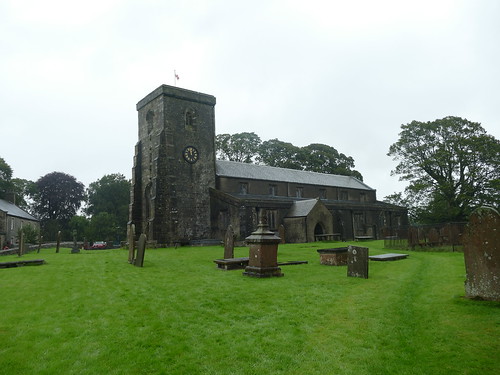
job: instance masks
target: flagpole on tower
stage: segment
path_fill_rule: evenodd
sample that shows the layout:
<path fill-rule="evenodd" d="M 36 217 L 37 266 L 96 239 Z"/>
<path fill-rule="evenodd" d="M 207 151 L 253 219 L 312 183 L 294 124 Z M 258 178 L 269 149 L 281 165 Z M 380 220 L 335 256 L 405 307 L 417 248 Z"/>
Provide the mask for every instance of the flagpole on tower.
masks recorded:
<path fill-rule="evenodd" d="M 179 76 L 177 74 L 175 69 L 174 71 L 174 86 L 177 86 L 177 80 L 179 80 Z"/>

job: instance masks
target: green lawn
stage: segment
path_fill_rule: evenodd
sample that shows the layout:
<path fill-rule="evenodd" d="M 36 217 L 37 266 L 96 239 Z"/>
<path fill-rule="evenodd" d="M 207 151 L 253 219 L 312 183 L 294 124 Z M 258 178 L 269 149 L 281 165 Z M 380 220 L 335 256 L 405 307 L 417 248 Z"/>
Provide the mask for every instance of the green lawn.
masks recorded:
<path fill-rule="evenodd" d="M 284 278 L 256 279 L 242 276 L 242 270 L 228 271 L 218 270 L 212 261 L 223 256 L 223 247 L 205 247 L 147 250 L 143 269 L 127 264 L 127 250 L 85 251 L 79 254 L 70 254 L 70 249 L 64 249 L 58 254 L 52 249 L 26 255 L 22 259 L 45 258 L 45 265 L 0 270 L 0 374 L 357 374 L 500 374 L 500 303 L 464 299 L 465 268 L 462 253 L 428 252 L 409 252 L 408 259 L 391 262 L 370 262 L 369 279 L 347 278 L 346 267 L 320 266 L 317 248 L 346 246 L 340 243 L 280 245 L 279 261 L 308 260 L 308 264 L 282 267 Z M 369 248 L 372 255 L 384 252 L 382 240 L 361 243 Z M 248 248 L 236 248 L 235 256 L 248 256 Z M 0 257 L 0 262 L 16 260 L 17 256 Z"/>

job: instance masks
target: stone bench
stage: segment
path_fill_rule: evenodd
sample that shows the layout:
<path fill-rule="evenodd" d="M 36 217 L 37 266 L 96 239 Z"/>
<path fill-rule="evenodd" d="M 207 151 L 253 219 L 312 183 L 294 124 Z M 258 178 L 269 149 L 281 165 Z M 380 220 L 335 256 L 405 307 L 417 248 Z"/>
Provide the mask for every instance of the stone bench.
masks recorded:
<path fill-rule="evenodd" d="M 0 268 L 10 268 L 26 266 L 33 265 L 41 265 L 45 263 L 46 262 L 42 259 L 37 259 L 33 260 L 22 260 L 7 262 L 1 262 L 0 264 Z"/>
<path fill-rule="evenodd" d="M 315 235 L 315 240 L 317 241 L 321 241 L 323 240 L 328 241 L 333 241 L 337 239 L 340 240 L 341 236 L 341 234 L 339 233 L 331 233 L 327 234 L 319 234 Z"/>
<path fill-rule="evenodd" d="M 365 236 L 355 236 L 355 241 L 370 240 L 374 239 L 373 238 L 373 236 L 363 235 Z"/>

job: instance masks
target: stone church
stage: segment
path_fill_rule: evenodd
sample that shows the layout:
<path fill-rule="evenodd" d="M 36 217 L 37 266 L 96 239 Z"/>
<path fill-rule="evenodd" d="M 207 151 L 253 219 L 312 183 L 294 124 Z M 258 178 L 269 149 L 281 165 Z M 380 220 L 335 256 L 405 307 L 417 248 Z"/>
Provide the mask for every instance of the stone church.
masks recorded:
<path fill-rule="evenodd" d="M 265 208 L 270 229 L 281 233 L 286 242 L 308 242 L 327 239 L 351 240 L 357 238 L 381 238 L 389 234 L 391 229 L 408 224 L 407 212 L 405 208 L 377 201 L 375 190 L 354 177 L 326 174 L 228 161 L 216 160 L 215 139 L 215 97 L 205 94 L 166 85 L 162 85 L 137 103 L 139 130 L 139 140 L 135 147 L 130 210 L 130 222 L 136 225 L 136 233 L 145 233 L 149 239 L 165 245 L 177 243 L 185 244 L 208 243 L 222 240 L 229 225 L 233 228 L 236 238 L 242 240 L 256 230 L 258 211 Z"/>

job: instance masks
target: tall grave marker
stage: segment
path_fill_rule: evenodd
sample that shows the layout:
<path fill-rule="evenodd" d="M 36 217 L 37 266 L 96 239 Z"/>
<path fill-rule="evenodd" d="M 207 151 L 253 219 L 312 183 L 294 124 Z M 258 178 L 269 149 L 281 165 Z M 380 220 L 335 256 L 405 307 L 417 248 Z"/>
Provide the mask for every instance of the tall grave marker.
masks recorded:
<path fill-rule="evenodd" d="M 472 298 L 478 298 L 488 300 L 500 301 L 500 215 L 494 208 L 483 207 L 478 209 L 471 215 L 469 223 L 465 231 L 463 240 L 464 248 L 464 256 L 466 271 L 465 292 L 467 297 Z"/>
<path fill-rule="evenodd" d="M 347 276 L 351 277 L 368 278 L 368 260 L 369 262 L 368 253 L 368 248 L 349 245 L 348 250 L 347 267 Z"/>
<path fill-rule="evenodd" d="M 233 229 L 231 225 L 229 225 L 226 232 L 224 243 L 224 259 L 227 259 L 234 258 L 234 233 Z"/>

